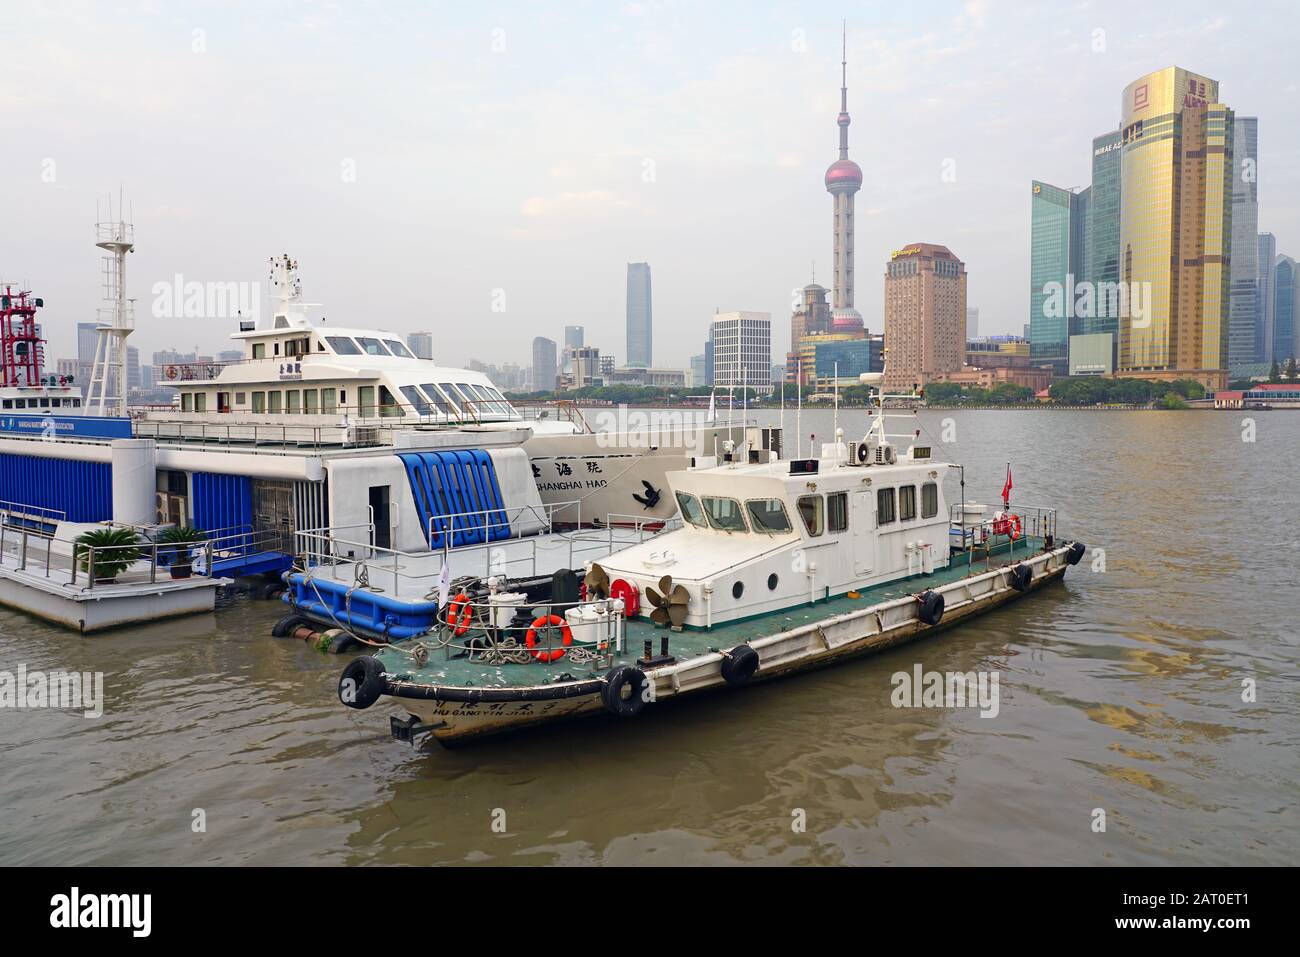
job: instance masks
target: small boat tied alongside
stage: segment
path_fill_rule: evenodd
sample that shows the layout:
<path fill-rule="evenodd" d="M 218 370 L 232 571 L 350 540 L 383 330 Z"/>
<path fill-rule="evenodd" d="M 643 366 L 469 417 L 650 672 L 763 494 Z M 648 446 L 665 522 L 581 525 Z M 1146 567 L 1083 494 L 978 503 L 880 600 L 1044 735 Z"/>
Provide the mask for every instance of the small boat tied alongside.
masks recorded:
<path fill-rule="evenodd" d="M 876 394 L 874 418 L 862 442 L 844 442 L 841 429 L 816 459 L 765 460 L 734 447 L 667 477 L 682 519 L 681 527 L 553 574 L 516 579 L 501 575 L 459 579 L 453 600 L 440 603 L 433 627 L 424 634 L 384 644 L 350 662 L 339 677 L 339 699 L 350 708 L 365 709 L 384 699 L 407 712 L 389 719 L 393 736 L 410 742 L 430 737 L 446 745 L 580 715 L 607 713 L 628 718 L 683 695 L 770 679 L 883 650 L 970 619 L 1060 580 L 1085 555 L 1084 543 L 1060 539 L 1055 508 L 1010 504 L 1010 469 L 999 506 L 964 501 L 947 505 L 943 478 L 961 467 L 935 460 L 916 432 L 887 434 L 886 395 Z"/>

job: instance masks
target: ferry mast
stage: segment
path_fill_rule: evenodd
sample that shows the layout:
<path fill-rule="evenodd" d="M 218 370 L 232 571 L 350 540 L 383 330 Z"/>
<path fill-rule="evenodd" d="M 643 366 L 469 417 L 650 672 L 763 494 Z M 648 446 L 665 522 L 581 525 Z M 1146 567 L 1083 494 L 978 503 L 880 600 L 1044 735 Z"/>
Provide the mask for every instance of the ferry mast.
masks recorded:
<path fill-rule="evenodd" d="M 108 221 L 96 222 L 97 247 L 111 254 L 102 258 L 104 305 L 99 310 L 95 359 L 86 399 L 87 413 L 93 415 L 126 415 L 128 380 L 126 376 L 127 340 L 134 327 L 134 302 L 126 298 L 126 255 L 134 250 L 133 225 L 125 221 L 120 197 L 117 221 L 113 221 L 110 197 Z"/>
<path fill-rule="evenodd" d="M 42 375 L 42 339 L 35 325 L 36 310 L 43 306 L 43 299 L 31 297 L 30 290 L 14 290 L 11 284 L 1 283 L 0 288 L 0 387 L 39 386 Z"/>

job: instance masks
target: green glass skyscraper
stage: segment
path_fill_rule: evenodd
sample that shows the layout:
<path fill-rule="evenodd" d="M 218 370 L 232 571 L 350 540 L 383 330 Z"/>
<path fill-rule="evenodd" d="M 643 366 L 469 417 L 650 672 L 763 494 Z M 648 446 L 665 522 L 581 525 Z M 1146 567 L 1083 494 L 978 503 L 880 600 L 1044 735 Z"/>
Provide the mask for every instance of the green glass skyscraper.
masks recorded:
<path fill-rule="evenodd" d="M 1086 210 L 1090 197 L 1034 180 L 1032 184 L 1030 324 L 1031 358 L 1035 365 L 1052 365 L 1054 374 L 1064 376 L 1068 371 L 1070 333 L 1078 331 L 1072 326 L 1074 284 L 1083 279 L 1083 237 L 1086 233 Z"/>

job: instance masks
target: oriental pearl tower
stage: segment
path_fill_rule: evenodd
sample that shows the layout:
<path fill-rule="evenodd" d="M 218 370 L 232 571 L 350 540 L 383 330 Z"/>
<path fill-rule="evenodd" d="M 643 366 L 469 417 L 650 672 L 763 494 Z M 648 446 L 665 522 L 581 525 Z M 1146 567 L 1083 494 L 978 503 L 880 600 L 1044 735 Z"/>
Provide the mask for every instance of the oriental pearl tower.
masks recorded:
<path fill-rule="evenodd" d="M 829 166 L 825 175 L 825 188 L 832 194 L 834 210 L 834 279 L 832 331 L 842 333 L 863 332 L 863 319 L 854 306 L 854 196 L 861 187 L 864 178 L 858 164 L 848 158 L 848 128 L 850 124 L 847 101 L 846 33 L 842 39 L 842 72 L 841 107 L 837 121 L 839 128 L 839 158 Z"/>

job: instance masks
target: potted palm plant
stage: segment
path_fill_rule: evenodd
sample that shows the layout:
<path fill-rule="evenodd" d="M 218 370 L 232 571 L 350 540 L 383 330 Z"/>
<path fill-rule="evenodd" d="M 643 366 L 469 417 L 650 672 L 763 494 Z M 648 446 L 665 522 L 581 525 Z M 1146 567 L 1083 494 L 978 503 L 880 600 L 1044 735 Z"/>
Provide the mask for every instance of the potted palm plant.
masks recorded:
<path fill-rule="evenodd" d="M 159 551 L 168 559 L 171 578 L 177 579 L 190 577 L 192 573 L 192 551 L 193 547 L 206 541 L 208 537 L 204 531 L 186 526 L 174 526 L 163 531 L 155 540 L 158 545 L 167 547 Z"/>
<path fill-rule="evenodd" d="M 78 536 L 74 543 L 74 559 L 79 567 L 97 582 L 110 583 L 123 571 L 141 557 L 137 534 L 131 529 L 109 527 L 90 531 Z"/>

